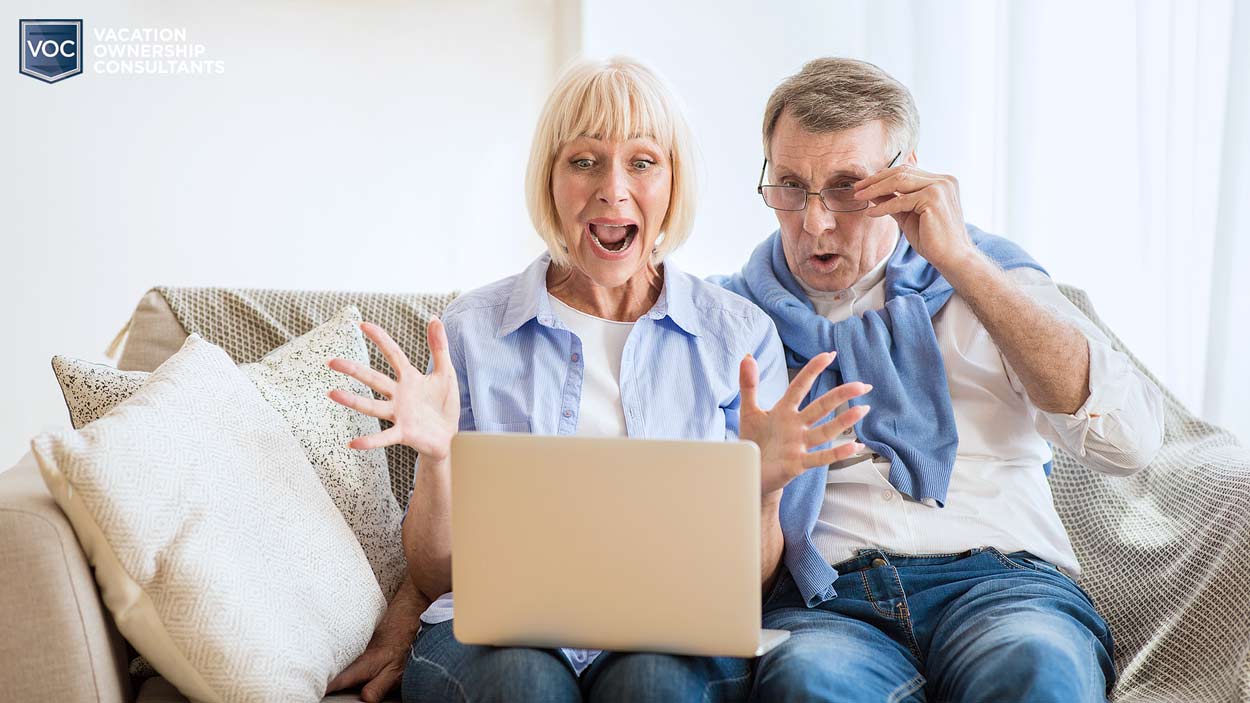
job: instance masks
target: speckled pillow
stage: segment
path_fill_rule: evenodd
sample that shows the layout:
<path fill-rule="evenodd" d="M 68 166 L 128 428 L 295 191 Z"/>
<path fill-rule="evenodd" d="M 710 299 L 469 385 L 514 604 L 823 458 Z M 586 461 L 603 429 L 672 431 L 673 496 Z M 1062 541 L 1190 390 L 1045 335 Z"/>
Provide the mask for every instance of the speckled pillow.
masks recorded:
<path fill-rule="evenodd" d="M 360 451 L 345 446 L 353 438 L 379 431 L 379 421 L 331 401 L 326 395 L 333 387 L 369 396 L 372 392 L 362 383 L 328 368 L 325 361 L 336 356 L 369 365 L 368 349 L 359 325 L 362 316 L 356 306 L 347 306 L 316 328 L 273 351 L 255 363 L 239 367 L 290 426 L 326 490 L 358 540 L 388 602 L 407 573 L 402 546 L 402 513 L 390 489 L 386 458 L 383 449 Z M 51 362 L 62 391 L 75 430 L 103 416 L 118 403 L 130 397 L 148 380 L 148 372 L 121 371 L 109 366 L 56 355 Z"/>

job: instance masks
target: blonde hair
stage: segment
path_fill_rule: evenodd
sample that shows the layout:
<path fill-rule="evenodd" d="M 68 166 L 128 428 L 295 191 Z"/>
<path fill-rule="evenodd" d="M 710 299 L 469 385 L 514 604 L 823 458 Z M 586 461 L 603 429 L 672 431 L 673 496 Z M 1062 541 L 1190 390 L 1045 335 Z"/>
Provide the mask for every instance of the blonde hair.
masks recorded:
<path fill-rule="evenodd" d="M 652 261 L 658 264 L 689 237 L 693 226 L 696 195 L 693 137 L 676 100 L 659 76 L 635 60 L 623 57 L 613 57 L 605 60 L 581 60 L 570 66 L 559 80 L 544 106 L 535 131 L 525 179 L 527 206 L 535 229 L 546 244 L 554 263 L 563 266 L 569 263 L 560 232 L 560 223 L 552 193 L 551 180 L 556 157 L 567 143 L 582 136 L 611 141 L 621 141 L 641 137 L 653 139 L 669 156 L 672 180 L 670 201 Z"/>
<path fill-rule="evenodd" d="M 904 158 L 916 148 L 919 129 L 919 117 L 910 91 L 882 69 L 868 62 L 844 58 L 820 58 L 807 62 L 798 73 L 785 79 L 772 93 L 765 108 L 763 127 L 764 148 L 767 154 L 772 134 L 781 115 L 788 111 L 806 131 L 819 134 L 858 127 L 877 120 L 883 120 L 889 142 L 889 152 L 902 151 Z"/>

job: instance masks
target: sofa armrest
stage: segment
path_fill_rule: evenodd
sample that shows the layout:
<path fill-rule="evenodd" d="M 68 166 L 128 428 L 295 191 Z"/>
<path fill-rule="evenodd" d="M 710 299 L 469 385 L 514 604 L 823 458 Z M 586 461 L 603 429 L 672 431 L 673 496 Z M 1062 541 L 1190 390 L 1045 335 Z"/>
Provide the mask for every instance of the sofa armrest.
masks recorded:
<path fill-rule="evenodd" d="M 16 465 L 0 474 L 0 619 L 4 633 L 0 640 L 0 690 L 6 700 L 108 703 L 128 703 L 133 699 L 129 682 L 126 644 L 101 601 L 89 563 L 76 539 L 73 529 L 46 489 L 33 456 L 28 452 Z"/>

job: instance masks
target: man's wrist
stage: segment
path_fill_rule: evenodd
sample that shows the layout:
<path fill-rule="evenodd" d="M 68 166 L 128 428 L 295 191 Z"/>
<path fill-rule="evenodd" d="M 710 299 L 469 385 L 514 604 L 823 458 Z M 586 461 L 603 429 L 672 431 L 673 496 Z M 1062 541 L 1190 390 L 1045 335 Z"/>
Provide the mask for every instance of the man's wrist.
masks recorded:
<path fill-rule="evenodd" d="M 984 255 L 979 249 L 973 246 L 954 259 L 944 262 L 940 265 L 934 263 L 935 267 L 957 292 L 967 298 L 966 291 L 989 279 L 999 271 L 998 265 Z"/>
<path fill-rule="evenodd" d="M 383 640 L 396 640 L 397 644 L 410 645 L 413 637 L 420 626 L 421 605 L 424 600 L 409 578 L 405 577 L 388 606 L 377 632 Z"/>

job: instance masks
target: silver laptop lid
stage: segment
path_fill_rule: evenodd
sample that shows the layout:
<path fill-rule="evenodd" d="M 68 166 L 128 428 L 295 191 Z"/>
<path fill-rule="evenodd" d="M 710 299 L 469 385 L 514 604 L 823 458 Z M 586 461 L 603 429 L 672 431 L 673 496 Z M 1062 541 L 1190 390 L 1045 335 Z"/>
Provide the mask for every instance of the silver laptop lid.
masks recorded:
<path fill-rule="evenodd" d="M 452 526 L 456 637 L 463 643 L 667 652 L 714 656 L 753 656 L 760 647 L 759 449 L 752 443 L 539 436 L 464 432 L 457 435 L 452 444 Z"/>

